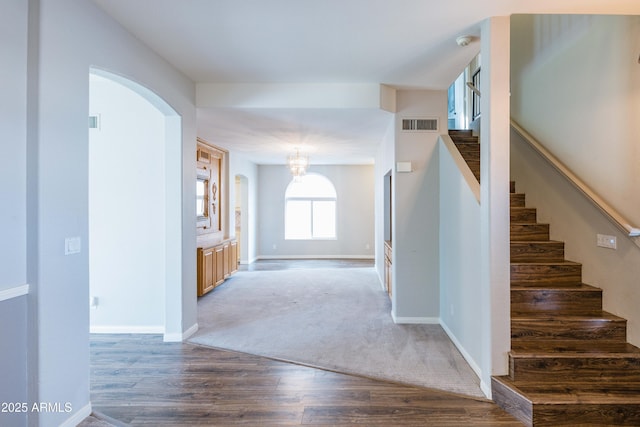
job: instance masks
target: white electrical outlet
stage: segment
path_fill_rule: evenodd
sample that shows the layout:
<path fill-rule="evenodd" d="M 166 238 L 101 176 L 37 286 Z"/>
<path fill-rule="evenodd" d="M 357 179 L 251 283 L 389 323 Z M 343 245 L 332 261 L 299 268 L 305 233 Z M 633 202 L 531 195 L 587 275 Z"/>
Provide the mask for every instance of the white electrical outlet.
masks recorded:
<path fill-rule="evenodd" d="M 617 243 L 616 238 L 615 236 L 607 235 L 597 234 L 597 246 L 607 248 L 613 249 L 617 249 Z"/>

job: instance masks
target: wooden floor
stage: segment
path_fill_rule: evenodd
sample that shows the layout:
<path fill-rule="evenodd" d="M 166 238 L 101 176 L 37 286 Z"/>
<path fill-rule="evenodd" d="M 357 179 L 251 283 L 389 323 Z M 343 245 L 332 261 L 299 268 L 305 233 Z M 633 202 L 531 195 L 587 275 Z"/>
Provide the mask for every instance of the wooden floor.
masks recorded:
<path fill-rule="evenodd" d="M 522 426 L 519 422 L 491 402 L 469 399 L 447 393 L 395 384 L 321 370 L 249 355 L 207 348 L 185 343 L 163 343 L 160 335 L 93 335 L 91 339 L 91 398 L 93 410 L 130 425 L 175 426 L 223 426 L 240 425 L 263 426 L 318 425 L 344 426 L 357 424 L 371 426 Z"/>

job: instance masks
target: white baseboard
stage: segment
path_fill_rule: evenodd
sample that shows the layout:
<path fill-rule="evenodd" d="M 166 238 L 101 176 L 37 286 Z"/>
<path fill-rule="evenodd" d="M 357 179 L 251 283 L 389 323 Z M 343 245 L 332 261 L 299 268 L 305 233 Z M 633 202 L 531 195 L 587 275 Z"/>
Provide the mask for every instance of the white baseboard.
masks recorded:
<path fill-rule="evenodd" d="M 480 385 L 480 387 L 482 391 L 488 399 L 492 399 L 492 393 L 491 386 L 486 384 L 485 382 L 481 380 Z"/>
<path fill-rule="evenodd" d="M 184 341 L 197 332 L 199 327 L 197 323 L 196 323 L 182 333 L 165 333 L 163 340 L 165 342 L 180 342 Z"/>
<path fill-rule="evenodd" d="M 440 324 L 440 319 L 436 317 L 400 317 L 396 316 L 394 312 L 391 313 L 394 323 L 399 324 Z"/>
<path fill-rule="evenodd" d="M 98 326 L 90 325 L 90 333 L 97 334 L 164 334 L 164 326 Z"/>
<path fill-rule="evenodd" d="M 475 361 L 462 345 L 457 338 L 448 327 L 445 322 L 440 322 L 440 324 L 443 329 L 448 336 L 460 352 L 475 373 L 480 379 L 482 375 L 482 371 Z"/>
<path fill-rule="evenodd" d="M 23 285 L 17 286 L 11 288 L 0 290 L 0 301 L 3 301 L 21 296 L 29 294 L 29 287 L 28 283 Z"/>
<path fill-rule="evenodd" d="M 79 410 L 73 414 L 73 415 L 60 425 L 60 427 L 75 427 L 92 413 L 92 407 L 90 402 Z"/>
<path fill-rule="evenodd" d="M 283 255 L 261 255 L 257 257 L 257 260 L 276 260 L 295 259 L 299 259 L 303 260 L 308 259 L 374 259 L 374 255 L 287 255 L 281 254 Z"/>

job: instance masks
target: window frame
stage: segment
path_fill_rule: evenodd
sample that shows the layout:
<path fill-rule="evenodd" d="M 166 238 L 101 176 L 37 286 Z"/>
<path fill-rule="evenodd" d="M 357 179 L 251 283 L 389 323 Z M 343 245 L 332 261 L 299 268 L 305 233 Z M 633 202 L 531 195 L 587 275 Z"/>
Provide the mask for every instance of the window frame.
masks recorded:
<path fill-rule="evenodd" d="M 324 179 L 330 185 L 335 196 L 328 197 L 296 195 L 297 196 L 287 196 L 287 193 L 292 183 L 290 183 L 285 191 L 284 216 L 284 239 L 288 241 L 301 240 L 312 241 L 333 240 L 337 240 L 338 236 L 337 223 L 337 192 L 333 184 L 330 179 L 323 175 L 315 173 L 315 175 Z M 289 212 L 289 201 L 304 202 L 309 202 L 309 217 L 308 222 L 310 230 L 309 229 L 309 234 L 304 237 L 291 237 L 288 233 L 288 226 L 289 222 L 288 218 Z M 318 202 L 333 202 L 333 222 L 332 226 L 333 230 L 333 236 L 328 236 L 318 237 L 314 232 L 314 204 Z"/>

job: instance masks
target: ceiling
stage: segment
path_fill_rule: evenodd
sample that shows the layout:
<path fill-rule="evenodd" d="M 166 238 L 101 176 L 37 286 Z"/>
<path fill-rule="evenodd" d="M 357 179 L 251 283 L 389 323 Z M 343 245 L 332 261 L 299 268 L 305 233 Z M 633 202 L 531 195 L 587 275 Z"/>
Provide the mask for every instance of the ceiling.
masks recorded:
<path fill-rule="evenodd" d="M 400 88 L 445 90 L 479 50 L 478 37 L 467 47 L 458 47 L 454 39 L 461 35 L 479 36 L 481 22 L 487 17 L 509 15 L 515 13 L 566 13 L 633 14 L 640 13 L 637 0 L 538 0 L 534 2 L 522 0 L 449 0 L 445 2 L 431 0 L 92 0 L 132 33 L 196 83 L 375 83 Z M 377 148 L 392 120 L 392 115 L 377 109 L 198 108 L 198 135 L 225 148 L 243 153 L 252 161 L 262 164 L 284 163 L 285 156 L 301 145 L 309 152 L 311 163 L 348 164 L 372 163 Z"/>

